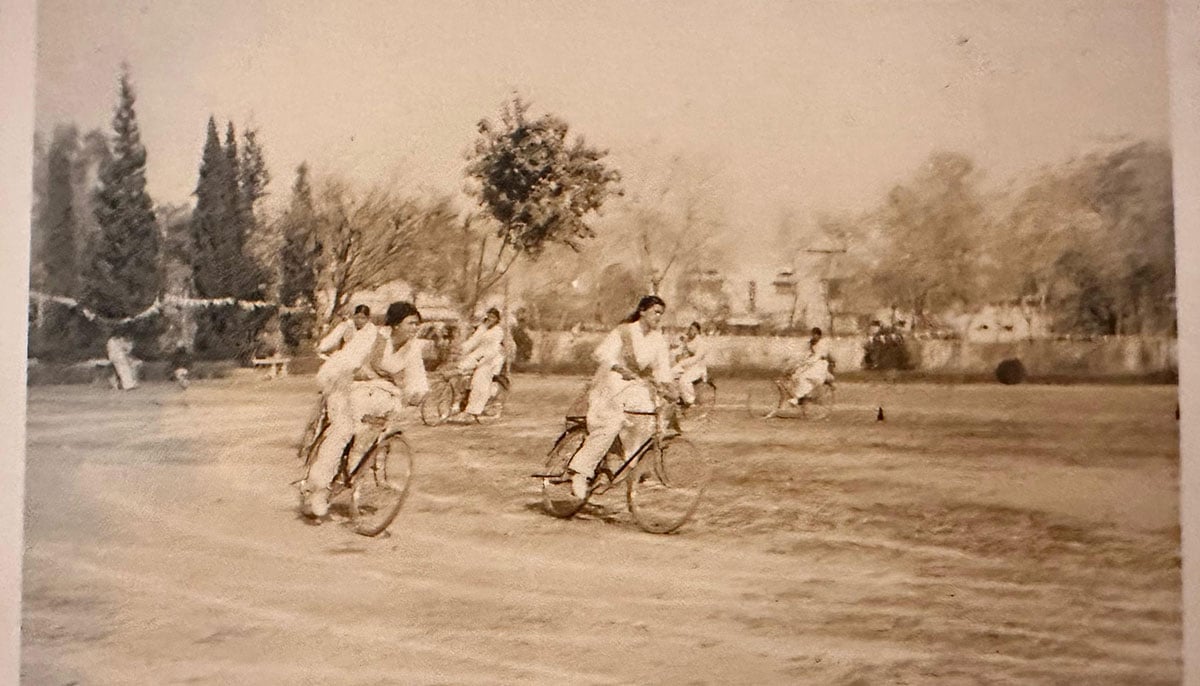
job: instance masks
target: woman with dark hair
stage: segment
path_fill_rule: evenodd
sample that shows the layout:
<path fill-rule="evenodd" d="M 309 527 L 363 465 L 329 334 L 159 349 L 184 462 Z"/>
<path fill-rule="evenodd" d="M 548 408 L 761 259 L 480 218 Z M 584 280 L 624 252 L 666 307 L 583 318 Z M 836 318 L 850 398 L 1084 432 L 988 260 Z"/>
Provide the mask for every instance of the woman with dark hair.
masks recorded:
<path fill-rule="evenodd" d="M 301 487 L 305 500 L 306 514 L 318 518 L 324 517 L 328 511 L 329 486 L 337 474 L 341 457 L 349 441 L 354 440 L 348 460 L 352 466 L 358 463 L 380 428 L 363 420 L 368 416 L 398 416 L 406 406 L 418 406 L 429 389 L 422 354 L 423 341 L 416 336 L 421 320 L 419 312 L 410 302 L 396 302 L 389 306 L 385 321 L 386 329 L 376 337 L 369 358 L 354 374 L 353 382 L 339 387 L 325 397 L 329 425 L 325 437 Z"/>
<path fill-rule="evenodd" d="M 619 434 L 628 458 L 653 432 L 653 417 L 626 415 L 626 411 L 652 412 L 656 409 L 652 390 L 670 396 L 674 395 L 668 345 L 660 329 L 661 321 L 666 305 L 657 295 L 647 295 L 640 300 L 635 311 L 604 338 L 593 354 L 598 366 L 588 393 L 587 438 L 568 466 L 572 481 L 572 492 L 577 498 L 585 497 L 597 466 Z"/>

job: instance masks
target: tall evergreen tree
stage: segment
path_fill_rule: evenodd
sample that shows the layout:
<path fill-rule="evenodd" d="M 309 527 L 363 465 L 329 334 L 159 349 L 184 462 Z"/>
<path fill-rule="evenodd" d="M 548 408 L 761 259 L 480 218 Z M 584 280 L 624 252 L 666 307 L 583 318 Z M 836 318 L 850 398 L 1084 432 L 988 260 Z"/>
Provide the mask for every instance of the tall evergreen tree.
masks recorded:
<path fill-rule="evenodd" d="M 78 279 L 76 245 L 78 237 L 77 214 L 74 206 L 72 177 L 73 163 L 78 147 L 78 135 L 75 126 L 66 125 L 55 128 L 48 153 L 46 197 L 43 209 L 39 217 L 42 238 L 41 253 L 38 257 L 44 269 L 44 283 L 40 286 L 54 295 L 75 296 Z"/>
<path fill-rule="evenodd" d="M 261 271 L 247 252 L 247 240 L 250 227 L 238 176 L 239 163 L 235 130 L 231 122 L 227 127 L 226 142 L 222 147 L 214 119 L 210 117 L 196 191 L 197 203 L 192 215 L 193 279 L 196 295 L 203 298 L 233 297 L 244 301 L 262 298 Z M 251 352 L 256 330 L 263 320 L 263 313 L 243 311 L 235 306 L 206 309 L 197 318 L 196 353 L 209 358 L 247 357 Z"/>
<path fill-rule="evenodd" d="M 210 116 L 195 195 L 197 200 L 192 216 L 193 262 L 193 276 L 195 292 L 198 297 L 209 298 L 225 297 L 232 294 L 228 283 L 230 270 L 236 265 L 236 254 L 240 249 L 240 244 L 229 223 L 231 205 L 236 202 L 236 196 L 230 195 L 232 171 L 220 142 L 214 119 Z"/>
<path fill-rule="evenodd" d="M 136 99 L 127 69 L 123 69 L 119 79 L 119 101 L 114 115 L 111 157 L 101 166 L 98 187 L 94 197 L 94 209 L 99 231 L 91 261 L 87 266 L 84 300 L 91 309 L 104 317 L 121 318 L 137 314 L 152 304 L 159 293 L 160 282 L 159 263 L 160 239 L 151 199 L 146 190 L 146 150 L 142 144 L 134 106 Z"/>
<path fill-rule="evenodd" d="M 282 246 L 280 253 L 280 302 L 285 306 L 305 309 L 284 316 L 282 323 L 285 342 L 294 349 L 310 338 L 316 321 L 315 312 L 315 298 L 317 265 L 320 255 L 320 245 L 315 234 L 316 220 L 308 167 L 305 162 L 297 167 L 289 207 L 281 220 Z"/>
<path fill-rule="evenodd" d="M 269 171 L 266 166 L 263 149 L 257 138 L 257 131 L 253 129 L 247 129 L 243 134 L 244 144 L 239 162 L 240 186 L 243 202 L 251 215 L 255 214 L 258 202 L 267 194 L 267 187 L 271 179 Z"/>

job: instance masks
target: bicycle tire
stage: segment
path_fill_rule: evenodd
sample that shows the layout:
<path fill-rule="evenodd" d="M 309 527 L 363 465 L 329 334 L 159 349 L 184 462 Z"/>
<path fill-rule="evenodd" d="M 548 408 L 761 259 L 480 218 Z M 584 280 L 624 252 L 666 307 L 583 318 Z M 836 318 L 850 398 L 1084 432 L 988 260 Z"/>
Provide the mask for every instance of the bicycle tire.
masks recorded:
<path fill-rule="evenodd" d="M 326 418 L 322 405 L 316 414 L 307 423 L 299 445 L 297 455 L 306 467 L 312 463 L 326 426 Z"/>
<path fill-rule="evenodd" d="M 574 427 L 565 431 L 558 439 L 549 454 L 542 474 L 551 475 L 542 477 L 542 486 L 541 490 L 543 506 L 546 511 L 553 516 L 564 519 L 569 519 L 579 512 L 587 502 L 587 498 L 576 498 L 571 491 L 571 481 L 566 476 L 567 467 L 570 461 L 582 446 L 588 434 L 584 428 Z"/>
<path fill-rule="evenodd" d="M 717 391 L 714 384 L 708 381 L 699 381 L 694 385 L 695 393 L 695 401 L 685 414 L 685 418 L 690 421 L 699 421 L 708 418 L 715 407 L 717 400 Z"/>
<path fill-rule="evenodd" d="M 400 512 L 411 488 L 414 465 L 411 448 L 400 433 L 379 440 L 368 452 L 354 479 L 350 501 L 350 515 L 355 532 L 368 537 L 378 536 L 388 528 Z"/>
<path fill-rule="evenodd" d="M 437 426 L 446 420 L 454 411 L 455 392 L 453 387 L 447 380 L 434 380 L 431 389 L 422 402 L 420 408 L 421 422 L 427 426 Z"/>
<path fill-rule="evenodd" d="M 780 405 L 784 400 L 782 393 L 775 381 L 756 382 L 747 393 L 746 404 L 747 415 L 755 419 L 761 419 L 780 415 L 789 408 Z"/>
<path fill-rule="evenodd" d="M 666 534 L 675 532 L 687 522 L 695 513 L 711 478 L 712 467 L 705 454 L 690 441 L 680 436 L 661 442 L 661 448 L 651 446 L 642 456 L 627 485 L 627 504 L 633 519 L 641 529 L 649 533 Z"/>

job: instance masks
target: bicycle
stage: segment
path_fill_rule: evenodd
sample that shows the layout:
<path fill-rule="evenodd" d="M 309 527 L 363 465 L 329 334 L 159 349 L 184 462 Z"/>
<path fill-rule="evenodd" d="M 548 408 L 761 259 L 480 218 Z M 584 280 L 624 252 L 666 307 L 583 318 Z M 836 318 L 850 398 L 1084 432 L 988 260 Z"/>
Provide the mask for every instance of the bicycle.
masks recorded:
<path fill-rule="evenodd" d="M 429 392 L 419 408 L 422 421 L 426 426 L 436 426 L 444 422 L 451 416 L 464 410 L 470 389 L 471 374 L 465 374 L 452 370 L 448 370 L 436 375 L 431 379 Z M 483 417 L 500 418 L 510 386 L 510 380 L 504 373 L 492 378 L 494 392 L 485 407 Z"/>
<path fill-rule="evenodd" d="M 574 497 L 567 465 L 582 446 L 587 435 L 586 416 L 567 415 L 564 429 L 550 450 L 543 472 L 532 476 L 542 479 L 541 491 L 544 507 L 552 516 L 568 519 L 576 515 L 593 496 L 599 495 L 624 482 L 628 509 L 637 525 L 647 533 L 664 534 L 675 532 L 691 518 L 697 509 L 711 477 L 711 466 L 694 443 L 682 436 L 674 419 L 674 405 L 656 399 L 656 409 L 652 412 L 626 410 L 626 414 L 655 417 L 655 432 L 629 457 L 625 458 L 620 436 L 616 437 L 601 462 L 584 498 Z"/>
<path fill-rule="evenodd" d="M 390 416 L 365 416 L 364 421 L 376 429 L 375 435 L 360 461 L 352 467 L 348 464 L 353 440 L 343 449 L 338 471 L 331 485 L 329 498 L 331 503 L 344 494 L 350 493 L 346 505 L 353 530 L 360 535 L 372 537 L 382 534 L 398 515 L 410 491 L 413 475 L 414 462 L 411 449 L 399 426 L 389 426 Z M 323 404 L 319 418 L 314 420 L 320 428 L 311 440 L 300 448 L 306 467 L 311 464 L 325 438 L 329 424 Z"/>
<path fill-rule="evenodd" d="M 681 407 L 681 418 L 691 421 L 700 421 L 706 419 L 715 408 L 717 395 L 717 387 L 707 376 L 693 382 L 694 403 L 687 407 Z"/>
<path fill-rule="evenodd" d="M 791 379 L 787 375 L 773 380 L 771 388 L 761 384 L 752 389 L 747 396 L 746 406 L 748 414 L 755 419 L 787 418 L 824 419 L 828 418 L 836 401 L 836 390 L 832 380 L 827 380 L 815 388 L 797 404 L 792 404 Z"/>

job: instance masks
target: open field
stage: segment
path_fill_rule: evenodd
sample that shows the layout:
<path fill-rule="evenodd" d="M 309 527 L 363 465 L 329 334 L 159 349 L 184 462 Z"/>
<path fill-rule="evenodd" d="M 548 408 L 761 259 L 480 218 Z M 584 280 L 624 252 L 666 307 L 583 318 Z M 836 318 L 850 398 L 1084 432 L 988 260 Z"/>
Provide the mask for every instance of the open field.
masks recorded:
<path fill-rule="evenodd" d="M 408 437 L 417 455 L 416 490 L 387 538 L 366 539 L 337 524 L 308 527 L 295 516 L 296 441 L 316 396 L 310 377 L 267 382 L 240 377 L 198 383 L 186 391 L 158 383 L 124 394 L 96 387 L 46 386 L 29 389 L 22 673 L 27 684 L 278 684 L 711 683 L 914 684 L 945 683 L 1166 684 L 1181 680 L 1177 430 L 1174 386 L 841 385 L 838 407 L 827 421 L 749 420 L 741 406 L 752 381 L 720 383 L 720 411 L 690 435 L 718 465 L 715 481 L 698 515 L 678 536 L 654 536 L 637 531 L 615 491 L 576 521 L 559 521 L 540 513 L 534 473 L 561 426 L 560 411 L 583 384 L 580 378 L 519 376 L 503 420 L 486 426 L 414 427 Z"/>

